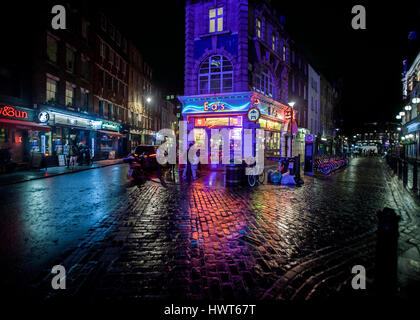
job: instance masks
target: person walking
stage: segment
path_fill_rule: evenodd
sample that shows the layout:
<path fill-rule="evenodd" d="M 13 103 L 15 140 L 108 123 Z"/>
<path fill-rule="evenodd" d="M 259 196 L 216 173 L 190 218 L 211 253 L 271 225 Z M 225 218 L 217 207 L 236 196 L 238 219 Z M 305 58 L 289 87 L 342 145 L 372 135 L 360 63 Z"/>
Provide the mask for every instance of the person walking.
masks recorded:
<path fill-rule="evenodd" d="M 189 152 L 193 144 L 191 141 L 187 150 L 187 163 L 184 168 L 182 177 L 183 177 L 184 181 L 185 179 L 186 181 L 188 174 L 189 169 L 193 177 L 193 181 L 197 179 L 196 173 L 197 169 L 197 164 L 193 164 L 191 163 L 188 155 L 189 155 Z M 197 155 L 194 156 L 197 157 Z"/>

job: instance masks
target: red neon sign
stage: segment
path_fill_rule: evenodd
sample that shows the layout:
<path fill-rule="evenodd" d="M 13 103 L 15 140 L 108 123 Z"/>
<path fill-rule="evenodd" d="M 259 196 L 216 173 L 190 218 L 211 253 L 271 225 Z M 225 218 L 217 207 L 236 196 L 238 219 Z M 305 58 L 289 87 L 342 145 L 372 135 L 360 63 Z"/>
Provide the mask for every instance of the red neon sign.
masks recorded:
<path fill-rule="evenodd" d="M 17 110 L 13 107 L 7 106 L 2 106 L 4 107 L 0 107 L 0 115 L 4 116 L 4 117 L 28 119 L 28 115 L 27 112 L 23 111 Z"/>

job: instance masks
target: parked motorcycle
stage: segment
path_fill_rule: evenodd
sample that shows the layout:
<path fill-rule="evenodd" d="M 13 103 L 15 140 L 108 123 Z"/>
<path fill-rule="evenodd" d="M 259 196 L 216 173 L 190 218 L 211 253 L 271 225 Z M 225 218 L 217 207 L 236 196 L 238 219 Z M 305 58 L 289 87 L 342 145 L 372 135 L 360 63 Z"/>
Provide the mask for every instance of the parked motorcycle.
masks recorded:
<path fill-rule="evenodd" d="M 149 173 L 157 168 L 156 153 L 156 146 L 137 146 L 134 153 L 128 155 L 123 161 L 130 164 L 130 168 L 128 172 L 128 178 L 132 180 L 141 180 L 148 176 L 148 172 Z"/>

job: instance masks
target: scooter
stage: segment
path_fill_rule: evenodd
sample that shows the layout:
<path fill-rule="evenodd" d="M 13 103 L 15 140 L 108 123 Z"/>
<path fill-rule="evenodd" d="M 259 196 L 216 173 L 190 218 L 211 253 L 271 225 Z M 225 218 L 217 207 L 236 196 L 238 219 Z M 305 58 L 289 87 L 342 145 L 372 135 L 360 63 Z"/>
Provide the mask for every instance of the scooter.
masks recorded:
<path fill-rule="evenodd" d="M 125 163 L 129 163 L 130 167 L 128 173 L 128 178 L 131 180 L 143 180 L 145 176 L 143 171 L 144 167 L 144 154 L 139 155 L 137 154 L 131 154 L 124 158 L 123 161 Z"/>

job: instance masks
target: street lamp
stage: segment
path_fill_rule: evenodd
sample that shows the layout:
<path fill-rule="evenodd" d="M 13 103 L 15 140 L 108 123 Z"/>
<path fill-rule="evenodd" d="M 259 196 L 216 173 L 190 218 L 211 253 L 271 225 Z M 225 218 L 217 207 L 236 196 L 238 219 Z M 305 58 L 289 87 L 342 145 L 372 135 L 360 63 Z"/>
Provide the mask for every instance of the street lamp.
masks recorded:
<path fill-rule="evenodd" d="M 287 104 L 290 106 L 291 110 L 290 128 L 290 138 L 291 136 L 290 143 L 290 157 L 294 156 L 293 155 L 292 151 L 293 143 L 293 113 L 294 109 L 293 108 L 296 102 L 292 101 Z"/>
<path fill-rule="evenodd" d="M 146 100 L 149 104 L 151 101 L 151 97 L 147 97 Z"/>
<path fill-rule="evenodd" d="M 408 111 L 410 111 L 412 109 L 411 105 L 407 105 L 406 107 L 405 105 L 405 110 Z"/>
<path fill-rule="evenodd" d="M 415 104 L 420 103 L 420 98 L 418 97 L 416 97 L 412 99 L 412 103 L 413 103 Z"/>

